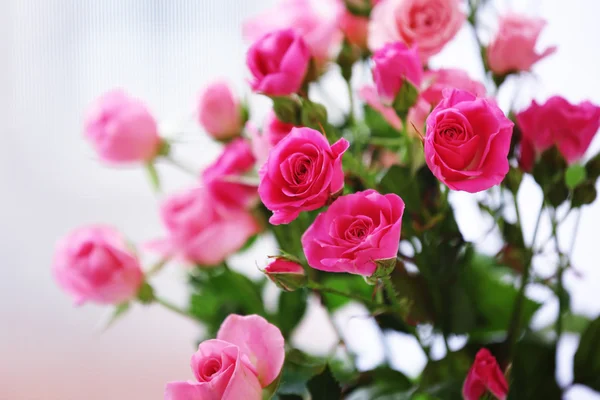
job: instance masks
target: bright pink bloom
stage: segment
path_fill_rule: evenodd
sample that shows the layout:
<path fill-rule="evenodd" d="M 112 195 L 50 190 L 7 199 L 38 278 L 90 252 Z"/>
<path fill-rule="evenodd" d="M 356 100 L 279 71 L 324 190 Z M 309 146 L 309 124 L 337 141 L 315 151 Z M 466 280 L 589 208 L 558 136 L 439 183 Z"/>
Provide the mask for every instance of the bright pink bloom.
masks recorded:
<path fill-rule="evenodd" d="M 198 351 L 192 356 L 191 367 L 198 382 L 172 382 L 167 384 L 165 392 L 165 400 L 262 400 L 262 388 L 266 387 L 278 377 L 283 365 L 285 354 L 283 337 L 279 329 L 258 315 L 242 316 L 232 314 L 225 319 L 216 338 L 200 343 Z"/>
<path fill-rule="evenodd" d="M 348 42 L 362 49 L 367 49 L 367 38 L 368 34 L 369 18 L 367 17 L 355 15 L 345 9 L 344 11 L 340 16 L 338 23 L 340 28 Z"/>
<path fill-rule="evenodd" d="M 234 96 L 229 86 L 224 82 L 215 82 L 206 87 L 202 93 L 198 105 L 198 112 L 199 122 L 212 137 L 218 140 L 227 140 L 239 135 L 241 132 L 243 123 L 241 106 L 238 99 Z"/>
<path fill-rule="evenodd" d="M 291 132 L 272 149 L 266 162 L 259 171 L 260 183 L 258 191 L 261 199 L 265 206 L 274 213 L 268 222 L 275 225 L 289 223 L 297 217 L 300 212 L 314 210 L 324 206 L 331 198 L 343 189 L 344 181 L 344 173 L 342 169 L 342 156 L 349 146 L 348 140 L 341 139 L 331 146 L 324 135 L 317 131 L 309 128 L 293 128 Z"/>
<path fill-rule="evenodd" d="M 298 92 L 301 87 L 307 72 L 310 60 L 310 53 L 303 39 L 291 29 L 269 32 L 250 47 L 247 54 L 247 64 L 253 76 L 251 86 L 254 91 L 272 96 L 283 96 Z"/>
<path fill-rule="evenodd" d="M 421 94 L 422 98 L 435 107 L 443 98 L 443 89 L 452 88 L 468 91 L 478 97 L 485 96 L 486 92 L 485 86 L 480 82 L 471 79 L 465 71 L 458 69 L 453 69 L 449 68 L 445 69 L 432 70 L 425 73 L 424 82 L 424 88 Z"/>
<path fill-rule="evenodd" d="M 546 49 L 541 53 L 536 52 L 535 47 L 539 36 L 546 23 L 545 20 L 538 18 L 530 18 L 522 15 L 514 14 L 509 14 L 500 18 L 500 23 L 499 30 L 495 37 L 487 48 L 487 61 L 490 68 L 496 74 L 501 75 L 518 71 L 529 71 L 534 63 L 556 51 L 556 46 L 552 46 Z"/>
<path fill-rule="evenodd" d="M 150 248 L 161 253 L 165 256 L 177 256 L 186 261 L 208 266 L 217 265 L 237 251 L 254 235 L 261 231 L 260 225 L 249 211 L 239 208 L 226 207 L 211 197 L 209 192 L 202 188 L 195 188 L 171 196 L 165 200 L 161 206 L 161 217 L 169 233 L 168 238 L 150 243 Z"/>
<path fill-rule="evenodd" d="M 517 115 L 517 122 L 522 134 L 520 163 L 523 169 L 529 172 L 532 168 L 536 155 L 555 145 L 570 165 L 583 157 L 600 126 L 600 108 L 588 101 L 575 105 L 570 104 L 566 99 L 554 95 L 541 106 L 535 100 L 528 108 Z"/>
<path fill-rule="evenodd" d="M 366 276 L 371 276 L 377 267 L 374 261 L 396 257 L 400 238 L 402 217 L 404 209 L 404 203 L 400 197 L 395 194 L 382 195 L 374 190 L 369 190 L 339 197 L 325 212 L 318 215 L 314 222 L 306 231 L 302 237 L 302 244 L 309 265 L 315 269 L 332 272 L 344 272 Z"/>
<path fill-rule="evenodd" d="M 514 124 L 507 118 L 492 100 L 476 97 L 467 91 L 455 89 L 443 90 L 444 98 L 430 114 L 426 122 L 427 126 L 424 150 L 427 164 L 435 176 L 453 190 L 462 190 L 473 193 L 485 190 L 500 183 L 508 172 L 509 166 L 507 158 Z"/>
<path fill-rule="evenodd" d="M 370 50 L 375 51 L 387 44 L 401 41 L 412 47 L 417 46 L 422 61 L 426 62 L 432 55 L 439 53 L 442 49 L 458 32 L 465 20 L 465 16 L 461 9 L 461 0 L 382 0 L 372 9 L 368 41 Z"/>
<path fill-rule="evenodd" d="M 418 89 L 420 87 L 423 76 L 423 68 L 419 59 L 416 48 L 409 49 L 405 44 L 398 42 L 397 43 L 389 44 L 375 52 L 372 58 L 374 63 L 372 71 L 373 77 L 379 96 L 385 104 L 392 104 L 402 86 L 405 79 Z"/>
<path fill-rule="evenodd" d="M 478 400 L 488 391 L 492 393 L 498 400 L 505 400 L 508 394 L 508 384 L 496 360 L 490 352 L 486 349 L 482 347 L 477 354 L 474 363 L 469 371 L 463 387 L 463 396 L 465 400 Z"/>
<path fill-rule="evenodd" d="M 103 95 L 89 108 L 85 124 L 85 135 L 91 142 L 100 158 L 105 162 L 117 164 L 119 163 L 140 162 L 148 161 L 155 157 L 160 147 L 161 141 L 158 134 L 156 122 L 144 104 L 139 100 L 131 97 L 121 90 L 114 90 Z"/>
<path fill-rule="evenodd" d="M 253 170 L 256 160 L 254 156 L 249 142 L 242 138 L 237 138 L 226 145 L 218 159 L 211 165 L 202 172 L 202 180 L 212 197 L 226 207 L 248 207 L 255 203 L 258 198 L 257 193 L 257 186 L 244 181 L 243 175 Z"/>
<path fill-rule="evenodd" d="M 104 304 L 117 304 L 128 300 L 134 297 L 143 281 L 143 276 L 138 259 L 128 248 L 125 240 L 120 233 L 110 227 L 102 226 L 90 226 L 75 230 L 66 236 L 58 243 L 53 260 L 53 274 L 60 287 L 74 297 L 77 304 L 81 304 L 87 301 Z"/>

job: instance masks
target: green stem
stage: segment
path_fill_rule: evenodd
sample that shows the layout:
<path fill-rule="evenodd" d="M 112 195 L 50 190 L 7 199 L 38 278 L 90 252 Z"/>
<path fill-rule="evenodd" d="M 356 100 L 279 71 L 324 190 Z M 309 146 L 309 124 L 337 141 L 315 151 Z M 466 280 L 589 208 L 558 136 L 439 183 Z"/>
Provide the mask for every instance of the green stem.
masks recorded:
<path fill-rule="evenodd" d="M 512 192 L 511 192 L 517 220 L 517 228 L 518 226 L 520 232 L 522 232 L 522 220 L 520 212 L 518 203 L 517 194 Z M 533 243 L 531 247 L 533 248 Z M 501 195 L 502 197 L 502 193 L 501 191 Z"/>
<path fill-rule="evenodd" d="M 558 237 L 558 223 L 556 219 L 556 210 L 553 210 L 551 215 L 552 233 L 556 251 L 559 256 L 559 263 L 556 275 L 557 277 L 557 295 L 559 303 L 559 309 L 555 327 L 556 331 L 557 341 L 561 337 L 563 330 L 563 321 L 562 317 L 565 311 L 567 305 L 563 296 L 564 288 L 563 278 L 565 270 L 569 262 L 569 259 L 565 264 L 565 255 L 561 252 Z M 573 236 L 575 236 L 574 232 Z"/>
<path fill-rule="evenodd" d="M 192 168 L 191 168 L 172 157 L 170 154 L 163 156 L 163 158 L 167 161 L 173 166 L 188 174 L 189 174 L 195 177 L 198 177 L 198 173 Z"/>
<path fill-rule="evenodd" d="M 352 125 L 354 122 L 354 96 L 350 79 L 348 79 L 347 81 L 346 79 L 346 84 L 348 92 L 350 106 L 349 110 L 348 119 L 349 124 Z"/>
<path fill-rule="evenodd" d="M 363 296 L 348 292 L 344 292 L 336 289 L 330 288 L 316 282 L 312 281 L 307 284 L 307 287 L 313 290 L 317 291 L 321 293 L 328 293 L 345 297 L 357 300 L 365 304 L 369 305 L 373 307 L 377 307 L 377 304 L 369 300 L 364 298 Z"/>
<path fill-rule="evenodd" d="M 160 260 L 151 267 L 145 274 L 146 278 L 149 278 L 159 273 L 169 261 L 168 257 Z"/>
<path fill-rule="evenodd" d="M 190 314 L 185 310 L 175 305 L 164 299 L 155 296 L 154 298 L 154 302 L 161 305 L 165 308 L 171 311 L 189 319 L 197 323 L 199 322 L 197 318 L 196 318 Z"/>

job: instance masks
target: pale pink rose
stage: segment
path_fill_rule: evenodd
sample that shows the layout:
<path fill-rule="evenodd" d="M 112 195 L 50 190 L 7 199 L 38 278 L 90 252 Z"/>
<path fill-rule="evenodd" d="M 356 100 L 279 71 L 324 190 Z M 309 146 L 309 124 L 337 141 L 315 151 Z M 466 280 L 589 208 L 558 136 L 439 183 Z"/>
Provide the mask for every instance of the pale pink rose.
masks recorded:
<path fill-rule="evenodd" d="M 514 125 L 502 112 L 493 100 L 478 97 L 466 91 L 457 89 L 445 89 L 443 92 L 444 98 L 430 114 L 426 122 L 427 128 L 424 149 L 426 162 L 434 175 L 451 189 L 467 191 L 472 193 L 482 191 L 500 183 L 508 172 L 509 166 L 507 158 Z"/>
<path fill-rule="evenodd" d="M 424 78 L 424 87 L 421 93 L 422 98 L 435 107 L 443 98 L 443 90 L 447 88 L 452 88 L 465 90 L 479 97 L 485 96 L 486 92 L 485 86 L 480 82 L 471 79 L 465 71 L 458 69 L 449 68 L 445 69 L 431 70 L 426 72 Z"/>
<path fill-rule="evenodd" d="M 370 50 L 375 51 L 387 44 L 400 41 L 405 43 L 409 46 L 417 46 L 422 61 L 426 62 L 432 55 L 439 53 L 442 49 L 456 34 L 460 29 L 465 20 L 465 16 L 461 9 L 461 0 L 381 0 L 374 8 L 371 13 L 368 42 Z"/>
<path fill-rule="evenodd" d="M 253 76 L 251 86 L 254 91 L 271 96 L 283 96 L 298 92 L 300 90 L 308 69 L 310 60 L 310 53 L 302 38 L 291 29 L 270 32 L 262 37 L 251 46 L 247 54 L 247 64 Z"/>
<path fill-rule="evenodd" d="M 306 274 L 304 268 L 296 262 L 288 259 L 283 256 L 279 257 L 276 257 L 263 271 L 267 277 L 283 290 L 288 291 L 292 291 L 304 286 L 307 280 Z"/>
<path fill-rule="evenodd" d="M 239 208 L 225 207 L 218 201 L 211 197 L 209 192 L 202 188 L 195 188 L 169 196 L 162 204 L 160 211 L 163 223 L 168 231 L 168 238 L 149 243 L 149 248 L 158 252 L 167 257 L 175 257 L 205 266 L 217 265 L 236 252 L 254 235 L 260 232 L 261 228 L 259 223 L 249 211 Z"/>
<path fill-rule="evenodd" d="M 246 128 L 249 134 L 251 141 L 252 152 L 257 160 L 257 165 L 262 166 L 268 157 L 269 151 L 285 137 L 286 137 L 295 126 L 293 124 L 285 123 L 279 120 L 274 112 L 271 110 L 267 115 L 262 131 L 262 132 L 253 124 L 247 124 Z"/>
<path fill-rule="evenodd" d="M 215 339 L 208 340 L 201 343 L 198 350 L 192 357 L 191 366 L 197 382 L 171 382 L 166 385 L 164 400 L 262 400 L 262 389 L 270 384 L 278 377 L 283 365 L 285 354 L 284 339 L 279 329 L 258 315 L 242 316 L 232 314 L 225 319 Z"/>
<path fill-rule="evenodd" d="M 511 72 L 524 71 L 529 71 L 534 63 L 547 56 L 553 54 L 556 50 L 556 46 L 551 46 L 539 54 L 535 49 L 538 38 L 547 21 L 539 18 L 532 18 L 516 14 L 509 14 L 500 18 L 500 23 L 498 32 L 487 48 L 487 61 L 490 69 L 497 75 L 503 75 Z"/>
<path fill-rule="evenodd" d="M 341 31 L 343 32 L 348 42 L 362 49 L 367 49 L 367 41 L 369 21 L 369 17 L 355 15 L 346 10 L 340 15 L 338 23 Z"/>
<path fill-rule="evenodd" d="M 242 109 L 238 99 L 235 97 L 230 88 L 225 82 L 214 82 L 206 87 L 201 94 L 198 105 L 198 117 L 200 123 L 209 135 L 218 140 L 227 140 L 239 135 L 241 132 L 243 124 L 242 115 Z"/>
<path fill-rule="evenodd" d="M 337 0 L 281 0 L 277 6 L 243 23 L 243 37 L 250 42 L 254 42 L 267 33 L 280 29 L 291 28 L 303 38 L 317 64 L 322 65 L 331 58 L 341 43 L 342 37 L 338 29 L 338 19 L 343 9 Z"/>
<path fill-rule="evenodd" d="M 536 155 L 541 153 L 555 145 L 569 164 L 576 162 L 582 158 L 600 127 L 600 108 L 588 101 L 576 105 L 570 104 L 565 98 L 554 96 L 541 105 L 534 100 L 528 108 L 517 115 L 517 122 L 522 134 L 521 145 L 520 163 L 523 169 L 527 171 L 532 169 Z"/>
<path fill-rule="evenodd" d="M 218 159 L 203 171 L 202 176 L 203 183 L 214 199 L 218 201 L 223 205 L 229 207 L 248 207 L 254 204 L 258 200 L 257 190 L 257 186 L 244 181 L 244 175 L 252 171 L 254 168 L 256 161 L 251 148 L 250 142 L 242 138 L 237 138 L 226 145 Z"/>
<path fill-rule="evenodd" d="M 318 215 L 313 223 L 302 236 L 302 244 L 309 265 L 315 269 L 332 272 L 342 272 L 370 276 L 376 271 L 376 260 L 395 258 L 398 252 L 404 203 L 400 197 L 395 194 L 382 195 L 373 189 L 340 197 L 324 212 Z"/>
<path fill-rule="evenodd" d="M 331 146 L 324 135 L 317 131 L 309 128 L 293 128 L 291 132 L 270 151 L 268 159 L 259 171 L 260 181 L 258 192 L 263 204 L 274 213 L 269 220 L 272 225 L 287 224 L 293 220 L 303 211 L 315 210 L 325 205 L 331 198 L 343 189 L 344 181 L 344 174 L 342 168 L 342 156 L 349 146 L 348 140 L 341 139 Z"/>
<path fill-rule="evenodd" d="M 483 348 L 478 351 L 474 362 L 469 371 L 463 386 L 463 398 L 466 400 L 478 400 L 483 397 L 487 391 L 491 392 L 498 400 L 505 400 L 508 394 L 508 384 L 505 377 L 496 360 L 487 349 Z"/>
<path fill-rule="evenodd" d="M 130 96 L 121 90 L 114 90 L 103 95 L 94 102 L 88 111 L 85 123 L 85 136 L 92 144 L 100 158 L 105 162 L 117 164 L 122 163 L 149 161 L 154 158 L 159 150 L 161 144 L 155 120 L 146 107 L 141 101 Z"/>
<path fill-rule="evenodd" d="M 143 274 L 138 259 L 128 248 L 125 240 L 120 233 L 110 227 L 102 226 L 90 226 L 77 229 L 61 239 L 57 246 L 53 261 L 52 272 L 60 287 L 74 297 L 76 304 L 81 304 L 87 301 L 103 304 L 117 304 L 131 299 L 136 296 L 138 290 L 143 281 Z"/>
<path fill-rule="evenodd" d="M 423 76 L 423 68 L 419 59 L 416 48 L 409 49 L 405 44 L 398 42 L 397 43 L 389 44 L 378 50 L 374 54 L 372 58 L 374 65 L 372 71 L 373 77 L 379 96 L 385 104 L 391 105 L 402 87 L 404 80 L 409 82 L 418 89 L 420 87 Z"/>

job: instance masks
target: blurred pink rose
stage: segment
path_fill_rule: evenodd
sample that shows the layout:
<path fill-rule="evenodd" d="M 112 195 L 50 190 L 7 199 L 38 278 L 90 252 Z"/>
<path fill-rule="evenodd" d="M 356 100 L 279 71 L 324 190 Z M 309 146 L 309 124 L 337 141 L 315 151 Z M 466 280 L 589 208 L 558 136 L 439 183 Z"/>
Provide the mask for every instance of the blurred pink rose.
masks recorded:
<path fill-rule="evenodd" d="M 493 100 L 478 98 L 466 91 L 457 89 L 445 89 L 443 92 L 444 98 L 430 114 L 426 122 L 427 128 L 424 148 L 426 161 L 433 174 L 441 181 L 453 190 L 462 190 L 473 193 L 485 190 L 500 183 L 508 172 L 509 166 L 507 158 L 514 125 L 502 112 Z"/>
<path fill-rule="evenodd" d="M 337 0 L 284 0 L 279 2 L 277 6 L 245 22 L 243 26 L 243 35 L 246 40 L 254 42 L 264 35 L 275 30 L 291 28 L 303 38 L 317 64 L 321 65 L 331 58 L 341 43 L 342 36 L 338 29 L 338 18 L 343 9 Z"/>
<path fill-rule="evenodd" d="M 136 296 L 138 290 L 143 281 L 143 274 L 137 258 L 128 248 L 125 240 L 120 233 L 110 227 L 102 226 L 90 226 L 77 229 L 66 236 L 58 243 L 53 260 L 53 274 L 60 287 L 74 297 L 77 304 L 81 304 L 87 301 L 104 304 L 117 304 L 131 299 Z"/>
<path fill-rule="evenodd" d="M 217 265 L 236 252 L 254 235 L 261 231 L 260 225 L 251 213 L 241 208 L 224 207 L 221 203 L 212 198 L 209 192 L 202 188 L 195 188 L 169 196 L 163 203 L 160 210 L 162 220 L 168 231 L 168 238 L 155 241 L 149 244 L 149 248 L 158 252 L 167 257 L 176 256 L 188 262 L 192 262 L 207 266 Z"/>
<path fill-rule="evenodd" d="M 465 71 L 458 69 L 449 68 L 445 69 L 431 70 L 425 73 L 424 82 L 424 88 L 421 95 L 428 103 L 435 107 L 443 98 L 443 89 L 452 88 L 465 90 L 479 97 L 485 96 L 486 92 L 485 86 L 480 82 L 471 79 Z"/>
<path fill-rule="evenodd" d="M 340 197 L 324 212 L 318 215 L 314 222 L 306 231 L 302 237 L 302 244 L 309 265 L 315 269 L 332 272 L 344 272 L 366 276 L 370 276 L 375 272 L 376 266 L 374 261 L 395 258 L 398 252 L 404 203 L 400 197 L 395 194 L 382 195 L 374 190 L 368 190 Z"/>
<path fill-rule="evenodd" d="M 262 131 L 262 132 L 252 124 L 248 124 L 247 127 L 251 140 L 252 151 L 257 160 L 257 165 L 262 166 L 267 159 L 270 150 L 285 137 L 289 134 L 294 125 L 280 121 L 276 116 L 276 114 L 271 110 L 267 115 Z"/>
<path fill-rule="evenodd" d="M 269 221 L 272 225 L 287 224 L 296 218 L 300 212 L 314 210 L 324 206 L 332 196 L 343 190 L 344 180 L 344 174 L 342 168 L 342 156 L 349 146 L 348 140 L 342 139 L 330 146 L 324 135 L 317 131 L 309 128 L 293 128 L 289 135 L 282 140 L 271 150 L 267 161 L 261 168 L 259 172 L 260 177 L 259 194 L 262 201 L 267 208 L 274 212 Z"/>
<path fill-rule="evenodd" d="M 212 197 L 223 205 L 229 207 L 248 207 L 255 203 L 258 198 L 257 193 L 257 186 L 243 181 L 244 179 L 243 175 L 252 171 L 255 165 L 256 161 L 249 142 L 242 138 L 237 138 L 226 145 L 218 159 L 211 165 L 204 170 L 202 174 L 202 180 Z"/>
<path fill-rule="evenodd" d="M 247 64 L 253 76 L 251 84 L 253 90 L 257 92 L 272 96 L 285 96 L 299 91 L 307 72 L 310 60 L 310 53 L 302 38 L 291 29 L 270 32 L 262 37 L 251 46 L 247 54 Z"/>
<path fill-rule="evenodd" d="M 463 396 L 465 400 L 479 400 L 488 391 L 492 393 L 498 400 L 505 400 L 508 394 L 508 384 L 496 360 L 487 349 L 483 348 L 478 351 L 474 362 L 469 371 L 463 386 Z"/>
<path fill-rule="evenodd" d="M 499 29 L 495 37 L 487 48 L 487 61 L 490 69 L 495 73 L 499 75 L 503 75 L 511 72 L 522 71 L 529 71 L 534 63 L 556 51 L 556 47 L 552 46 L 539 53 L 535 50 L 536 43 L 541 32 L 546 23 L 545 20 L 538 18 L 531 18 L 521 15 L 513 14 L 509 14 L 500 18 L 500 22 Z"/>
<path fill-rule="evenodd" d="M 375 51 L 387 44 L 400 41 L 405 43 L 409 46 L 417 46 L 422 61 L 426 62 L 432 55 L 439 53 L 442 49 L 458 32 L 465 20 L 465 16 L 461 9 L 461 0 L 382 0 L 372 9 L 368 41 L 370 50 Z"/>
<path fill-rule="evenodd" d="M 157 130 L 156 122 L 144 104 L 139 100 L 131 97 L 121 90 L 114 90 L 103 95 L 94 102 L 88 111 L 85 123 L 85 135 L 92 143 L 98 155 L 103 161 L 116 164 L 123 163 L 148 161 L 155 157 L 160 148 L 161 142 Z"/>
<path fill-rule="evenodd" d="M 198 351 L 192 356 L 191 365 L 197 382 L 171 382 L 166 385 L 164 400 L 262 400 L 262 388 L 266 387 L 278 377 L 283 365 L 285 354 L 283 337 L 279 329 L 258 315 L 241 316 L 233 314 L 224 319 L 216 338 L 200 343 Z"/>
<path fill-rule="evenodd" d="M 528 108 L 517 115 L 517 122 L 522 134 L 520 162 L 523 169 L 528 171 L 532 169 L 536 155 L 555 145 L 568 163 L 572 164 L 583 157 L 591 142 L 600 127 L 600 108 L 588 101 L 575 105 L 570 104 L 566 99 L 558 96 L 553 96 L 540 106 L 535 100 Z"/>
<path fill-rule="evenodd" d="M 404 79 L 408 81 L 418 89 L 420 87 L 423 76 L 423 69 L 418 56 L 416 48 L 409 49 L 405 44 L 398 42 L 397 43 L 389 44 L 378 50 L 374 54 L 372 58 L 374 65 L 372 71 L 373 77 L 379 96 L 385 104 L 391 105 L 399 92 L 403 84 Z"/>
<path fill-rule="evenodd" d="M 239 135 L 241 132 L 243 123 L 241 106 L 238 99 L 234 96 L 229 86 L 224 82 L 214 82 L 206 87 L 201 94 L 198 106 L 198 115 L 200 123 L 211 137 L 218 140 L 227 140 Z"/>
<path fill-rule="evenodd" d="M 355 15 L 345 9 L 344 12 L 340 15 L 338 23 L 340 28 L 348 42 L 362 49 L 367 49 L 367 42 L 369 19 L 368 17 Z"/>
<path fill-rule="evenodd" d="M 276 257 L 264 270 L 265 275 L 279 287 L 284 290 L 288 291 L 292 291 L 304 286 L 306 282 L 306 276 L 304 268 L 296 262 L 282 256 L 280 257 Z"/>

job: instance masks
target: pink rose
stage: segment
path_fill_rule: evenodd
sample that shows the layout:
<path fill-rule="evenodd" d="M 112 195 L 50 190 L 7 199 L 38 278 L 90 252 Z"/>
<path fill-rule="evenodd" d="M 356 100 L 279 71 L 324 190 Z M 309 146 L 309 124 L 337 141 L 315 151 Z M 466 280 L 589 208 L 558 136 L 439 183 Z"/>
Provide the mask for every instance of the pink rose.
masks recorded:
<path fill-rule="evenodd" d="M 204 128 L 214 139 L 221 140 L 227 140 L 239 135 L 241 132 L 243 124 L 241 106 L 237 98 L 235 98 L 231 90 L 227 84 L 223 82 L 215 82 L 205 88 L 200 97 L 198 108 L 198 112 L 199 122 Z"/>
<path fill-rule="evenodd" d="M 129 300 L 135 296 L 143 281 L 143 274 L 138 259 L 128 248 L 125 240 L 120 233 L 110 227 L 102 226 L 90 226 L 75 230 L 62 239 L 58 244 L 55 252 L 53 264 L 53 274 L 59 285 L 64 290 L 74 297 L 76 304 L 81 304 L 87 301 L 104 304 L 116 304 Z"/>
<path fill-rule="evenodd" d="M 521 164 L 524 170 L 530 171 L 533 166 L 535 155 L 541 153 L 555 145 L 568 163 L 572 164 L 583 157 L 600 126 L 600 108 L 588 101 L 575 105 L 570 104 L 566 99 L 554 95 L 541 106 L 535 100 L 528 108 L 517 115 L 517 122 L 522 134 L 521 145 Z"/>
<path fill-rule="evenodd" d="M 509 166 L 507 157 L 511 140 L 513 124 L 492 100 L 477 97 L 467 91 L 455 89 L 447 89 L 443 91 L 444 98 L 430 114 L 426 122 L 427 127 L 424 149 L 427 164 L 435 176 L 453 190 L 462 190 L 473 193 L 485 190 L 500 183 L 508 172 Z"/>
<path fill-rule="evenodd" d="M 131 97 L 121 90 L 114 90 L 103 95 L 92 105 L 88 112 L 85 123 L 85 135 L 91 142 L 100 158 L 104 161 L 116 164 L 121 163 L 149 161 L 154 158 L 159 150 L 161 143 L 157 130 L 156 122 L 144 104 L 139 100 Z"/>
<path fill-rule="evenodd" d="M 290 134 L 282 140 L 272 149 L 266 162 L 259 171 L 260 181 L 258 190 L 260 198 L 266 207 L 274 213 L 269 220 L 272 225 L 287 224 L 296 218 L 301 211 L 308 211 L 317 209 L 323 206 L 335 195 L 343 189 L 344 181 L 344 174 L 342 168 L 342 156 L 349 146 L 348 140 L 342 139 L 330 146 L 326 138 L 318 131 L 308 128 L 293 128 Z"/>
<path fill-rule="evenodd" d="M 285 358 L 284 339 L 279 329 L 258 315 L 242 316 L 232 314 L 225 319 L 220 328 L 216 338 L 202 342 L 190 362 L 197 382 L 171 382 L 166 385 L 164 400 L 262 400 L 262 389 L 270 384 L 279 376 Z"/>
<path fill-rule="evenodd" d="M 262 132 L 262 133 L 252 124 L 248 124 L 247 127 L 251 141 L 252 152 L 257 160 L 257 165 L 262 166 L 268 157 L 269 151 L 285 137 L 286 137 L 295 126 L 293 124 L 285 123 L 279 120 L 274 112 L 271 110 L 267 115 Z"/>
<path fill-rule="evenodd" d="M 302 38 L 291 29 L 287 29 L 268 33 L 252 45 L 247 54 L 247 64 L 253 76 L 251 86 L 253 90 L 270 96 L 283 96 L 298 92 L 301 87 L 309 66 L 310 58 L 310 53 Z"/>
<path fill-rule="evenodd" d="M 452 88 L 468 91 L 478 97 L 486 96 L 486 87 L 480 82 L 471 79 L 465 71 L 458 69 L 449 69 L 439 69 L 426 72 L 424 77 L 425 87 L 421 94 L 422 98 L 435 107 L 443 98 L 443 89 Z"/>
<path fill-rule="evenodd" d="M 463 396 L 465 400 L 478 400 L 488 391 L 492 393 L 498 400 L 505 400 L 508 394 L 508 384 L 496 360 L 487 349 L 483 348 L 478 351 L 474 362 L 469 371 L 463 386 Z"/>
<path fill-rule="evenodd" d="M 400 197 L 395 194 L 382 195 L 373 189 L 340 197 L 324 212 L 318 215 L 313 223 L 302 236 L 302 244 L 309 265 L 315 269 L 332 272 L 344 272 L 366 276 L 370 276 L 375 272 L 376 266 L 375 261 L 393 258 L 397 256 L 401 230 L 401 224 L 404 207 L 404 203 Z"/>
<path fill-rule="evenodd" d="M 267 277 L 283 290 L 288 291 L 292 291 L 304 286 L 307 280 L 304 268 L 299 264 L 282 256 L 283 257 L 277 257 L 267 266 L 263 272 L 267 275 Z"/>
<path fill-rule="evenodd" d="M 417 46 L 422 61 L 426 62 L 432 55 L 439 53 L 442 49 L 457 33 L 465 20 L 465 16 L 461 9 L 461 0 L 381 0 L 374 8 L 371 13 L 371 21 L 369 27 L 369 48 L 373 51 L 377 50 L 387 44 L 400 41 L 405 43 L 409 46 Z"/>
<path fill-rule="evenodd" d="M 539 36 L 546 22 L 545 20 L 537 18 L 531 18 L 515 14 L 509 14 L 500 18 L 499 30 L 495 37 L 487 48 L 487 61 L 490 69 L 495 73 L 499 75 L 503 75 L 511 72 L 522 71 L 529 71 L 534 63 L 556 51 L 556 47 L 552 46 L 546 49 L 541 53 L 536 52 L 535 47 Z"/>
<path fill-rule="evenodd" d="M 223 205 L 231 207 L 247 207 L 252 205 L 257 199 L 257 186 L 244 182 L 243 175 L 252 171 L 255 165 L 256 160 L 252 152 L 250 144 L 247 140 L 238 137 L 226 145 L 218 159 L 211 165 L 202 172 L 202 181 L 214 199 L 218 201 Z"/>
<path fill-rule="evenodd" d="M 156 241 L 150 244 L 150 248 L 161 253 L 166 257 L 177 256 L 186 261 L 206 265 L 217 265 L 236 252 L 254 235 L 260 232 L 261 228 L 259 224 L 250 212 L 240 208 L 225 207 L 210 196 L 210 193 L 201 188 L 196 188 L 170 196 L 161 205 L 161 216 L 169 234 L 167 239 Z"/>
<path fill-rule="evenodd" d="M 367 17 L 355 15 L 346 10 L 340 15 L 338 23 L 341 31 L 343 32 L 348 42 L 362 49 L 367 49 L 367 42 L 369 18 Z"/>
<path fill-rule="evenodd" d="M 423 76 L 423 68 L 418 57 L 416 48 L 409 49 L 405 44 L 398 42 L 397 43 L 389 44 L 375 52 L 372 58 L 374 63 L 372 71 L 374 81 L 379 95 L 383 102 L 389 105 L 393 103 L 394 100 L 401 88 L 405 79 L 418 89 L 421 83 Z"/>

